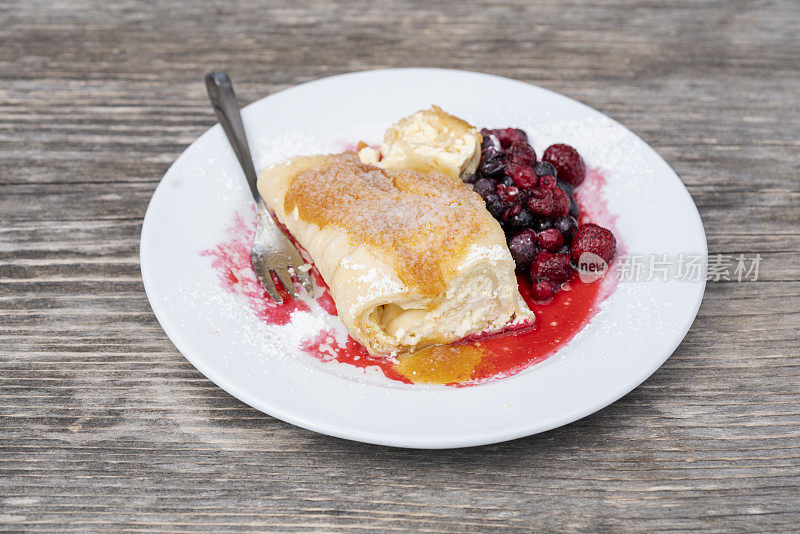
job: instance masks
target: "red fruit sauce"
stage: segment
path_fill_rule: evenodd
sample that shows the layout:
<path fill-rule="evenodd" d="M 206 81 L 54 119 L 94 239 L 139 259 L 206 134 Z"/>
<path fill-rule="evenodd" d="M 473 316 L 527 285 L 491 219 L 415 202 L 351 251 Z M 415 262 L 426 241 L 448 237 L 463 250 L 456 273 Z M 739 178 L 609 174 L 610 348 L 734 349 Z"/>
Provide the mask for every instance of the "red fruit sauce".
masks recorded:
<path fill-rule="evenodd" d="M 600 302 L 613 291 L 615 284 L 608 278 L 592 283 L 583 283 L 573 271 L 572 279 L 548 302 L 536 302 L 531 298 L 529 282 L 523 277 L 518 277 L 520 292 L 536 316 L 536 323 L 531 327 L 461 341 L 445 346 L 430 347 L 413 354 L 393 359 L 372 356 L 349 335 L 344 345 L 337 342 L 333 332 L 323 331 L 302 343 L 301 348 L 308 354 L 323 362 L 334 361 L 361 369 L 377 368 L 389 379 L 405 383 L 433 383 L 460 387 L 474 385 L 514 375 L 534 364 L 543 361 L 571 340 L 589 321 L 598 310 Z M 250 249 L 255 229 L 237 214 L 225 240 L 200 254 L 209 257 L 223 287 L 231 292 L 245 297 L 254 313 L 266 324 L 287 325 L 294 311 L 310 311 L 309 305 L 301 300 L 294 301 L 280 288 L 285 303 L 277 306 L 265 292 L 253 273 L 250 261 Z M 614 218 L 609 215 L 600 194 L 605 181 L 603 173 L 597 169 L 588 171 L 586 179 L 576 193 L 582 211 L 581 223 L 592 221 L 613 229 Z M 336 315 L 335 305 L 321 276 L 313 269 L 314 283 L 324 291 L 317 300 L 323 309 L 332 315 Z"/>

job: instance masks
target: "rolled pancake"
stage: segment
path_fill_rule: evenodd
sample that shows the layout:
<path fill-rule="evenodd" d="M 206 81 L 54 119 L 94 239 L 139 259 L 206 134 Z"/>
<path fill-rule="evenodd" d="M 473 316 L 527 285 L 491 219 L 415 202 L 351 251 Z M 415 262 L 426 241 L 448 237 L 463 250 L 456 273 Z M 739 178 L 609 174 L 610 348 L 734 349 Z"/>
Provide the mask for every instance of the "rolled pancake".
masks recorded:
<path fill-rule="evenodd" d="M 267 206 L 308 252 L 329 288 L 340 318 L 352 336 L 373 355 L 412 351 L 427 345 L 452 342 L 472 334 L 498 331 L 511 324 L 532 323 L 534 317 L 519 293 L 514 272 L 515 266 L 499 224 L 486 210 L 482 199 L 456 178 L 407 170 L 387 170 L 361 163 L 354 153 L 334 155 L 300 156 L 264 169 L 259 177 L 258 188 Z"/>

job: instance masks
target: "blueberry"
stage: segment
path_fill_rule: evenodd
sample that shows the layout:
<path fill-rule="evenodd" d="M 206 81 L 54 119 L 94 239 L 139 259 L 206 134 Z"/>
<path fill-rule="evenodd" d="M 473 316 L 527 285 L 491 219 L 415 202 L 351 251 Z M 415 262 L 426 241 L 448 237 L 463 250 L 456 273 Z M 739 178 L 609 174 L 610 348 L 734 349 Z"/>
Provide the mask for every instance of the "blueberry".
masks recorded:
<path fill-rule="evenodd" d="M 550 252 L 554 252 L 563 246 L 564 240 L 563 236 L 556 228 L 552 228 L 539 232 L 537 236 L 539 247 L 544 250 Z"/>
<path fill-rule="evenodd" d="M 491 179 L 481 177 L 481 178 L 476 181 L 473 188 L 475 192 L 479 194 L 482 198 L 486 199 L 487 195 L 495 191 L 496 189 L 496 182 Z"/>
<path fill-rule="evenodd" d="M 572 196 L 574 193 L 574 186 L 568 182 L 560 180 L 557 180 L 557 187 L 561 189 L 569 195 Z"/>
<path fill-rule="evenodd" d="M 536 161 L 536 155 L 534 150 L 531 146 L 524 142 L 517 141 L 513 143 L 505 150 L 506 160 L 521 166 L 532 166 Z"/>
<path fill-rule="evenodd" d="M 514 183 L 512 177 L 505 175 L 504 174 L 502 178 L 500 181 L 503 185 L 507 187 L 514 186 Z"/>
<path fill-rule="evenodd" d="M 515 132 L 516 132 L 519 139 L 527 143 L 529 142 L 527 133 L 522 129 L 518 128 L 514 128 Z"/>
<path fill-rule="evenodd" d="M 508 246 L 512 256 L 516 264 L 518 271 L 526 268 L 534 259 L 538 251 L 535 233 L 528 231 L 524 231 L 510 238 Z"/>
<path fill-rule="evenodd" d="M 549 175 L 557 178 L 557 172 L 555 168 L 551 163 L 543 161 L 538 162 L 534 163 L 533 168 L 535 173 L 539 176 Z"/>
<path fill-rule="evenodd" d="M 554 227 L 561 233 L 563 237 L 565 242 L 570 241 L 576 233 L 578 226 L 576 219 L 569 215 L 566 215 L 559 218 L 555 223 Z"/>
<path fill-rule="evenodd" d="M 484 149 L 491 147 L 500 150 L 501 146 L 499 139 L 495 135 L 484 129 L 482 132 L 483 140 L 482 138 L 481 148 Z"/>
<path fill-rule="evenodd" d="M 553 221 L 549 219 L 544 218 L 540 218 L 534 222 L 532 227 L 535 231 L 539 232 L 553 227 Z"/>
<path fill-rule="evenodd" d="M 570 246 L 568 245 L 563 245 L 562 247 L 558 249 L 557 253 L 560 254 L 565 255 L 569 255 L 570 253 Z"/>
<path fill-rule="evenodd" d="M 569 215 L 573 217 L 577 221 L 580 217 L 580 210 L 577 202 L 572 195 L 570 198 L 570 204 Z"/>
<path fill-rule="evenodd" d="M 481 158 L 484 160 L 488 160 L 500 158 L 504 158 L 504 152 L 500 148 L 490 145 L 481 149 Z"/>
<path fill-rule="evenodd" d="M 504 157 L 495 157 L 497 158 L 486 159 L 482 159 L 479 168 L 481 173 L 486 176 L 492 176 L 500 174 L 504 171 L 506 166 Z"/>
<path fill-rule="evenodd" d="M 492 215 L 495 219 L 500 219 L 507 207 L 500 199 L 496 193 L 490 193 L 486 195 L 485 200 L 487 209 Z"/>
<path fill-rule="evenodd" d="M 509 227 L 513 229 L 520 230 L 524 229 L 529 228 L 533 225 L 534 219 L 532 214 L 528 210 L 523 208 L 519 213 L 511 217 L 508 221 Z"/>

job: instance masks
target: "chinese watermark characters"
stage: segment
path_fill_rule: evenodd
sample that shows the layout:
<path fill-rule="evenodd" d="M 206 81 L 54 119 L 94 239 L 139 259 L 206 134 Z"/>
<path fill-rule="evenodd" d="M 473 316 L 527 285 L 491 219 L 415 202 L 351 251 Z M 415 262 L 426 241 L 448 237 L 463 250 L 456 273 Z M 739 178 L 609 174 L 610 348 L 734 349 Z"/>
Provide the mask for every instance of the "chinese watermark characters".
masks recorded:
<path fill-rule="evenodd" d="M 656 280 L 663 281 L 676 280 L 690 282 L 705 280 L 712 282 L 745 281 L 757 282 L 762 258 L 760 254 L 748 255 L 713 254 L 707 257 L 701 254 L 682 254 L 674 256 L 663 254 L 626 254 L 615 259 L 609 272 L 614 274 L 619 282 L 646 282 Z"/>

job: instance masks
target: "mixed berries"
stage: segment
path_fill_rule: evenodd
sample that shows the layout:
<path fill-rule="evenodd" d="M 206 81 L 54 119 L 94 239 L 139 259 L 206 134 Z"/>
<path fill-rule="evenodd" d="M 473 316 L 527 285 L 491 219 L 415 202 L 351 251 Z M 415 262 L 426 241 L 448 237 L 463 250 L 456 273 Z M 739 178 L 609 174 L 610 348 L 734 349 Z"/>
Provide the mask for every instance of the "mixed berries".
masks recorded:
<path fill-rule="evenodd" d="M 487 209 L 500 223 L 506 235 L 510 252 L 516 263 L 518 273 L 529 275 L 533 297 L 538 300 L 548 300 L 569 279 L 582 254 L 592 252 L 608 263 L 614 258 L 616 241 L 612 232 L 595 224 L 578 225 L 579 207 L 574 197 L 574 191 L 584 180 L 586 173 L 585 163 L 577 151 L 569 145 L 555 144 L 546 149 L 540 161 L 529 143 L 527 133 L 518 128 L 482 129 L 483 142 L 478 170 L 472 179 L 473 189 L 485 200 Z"/>

